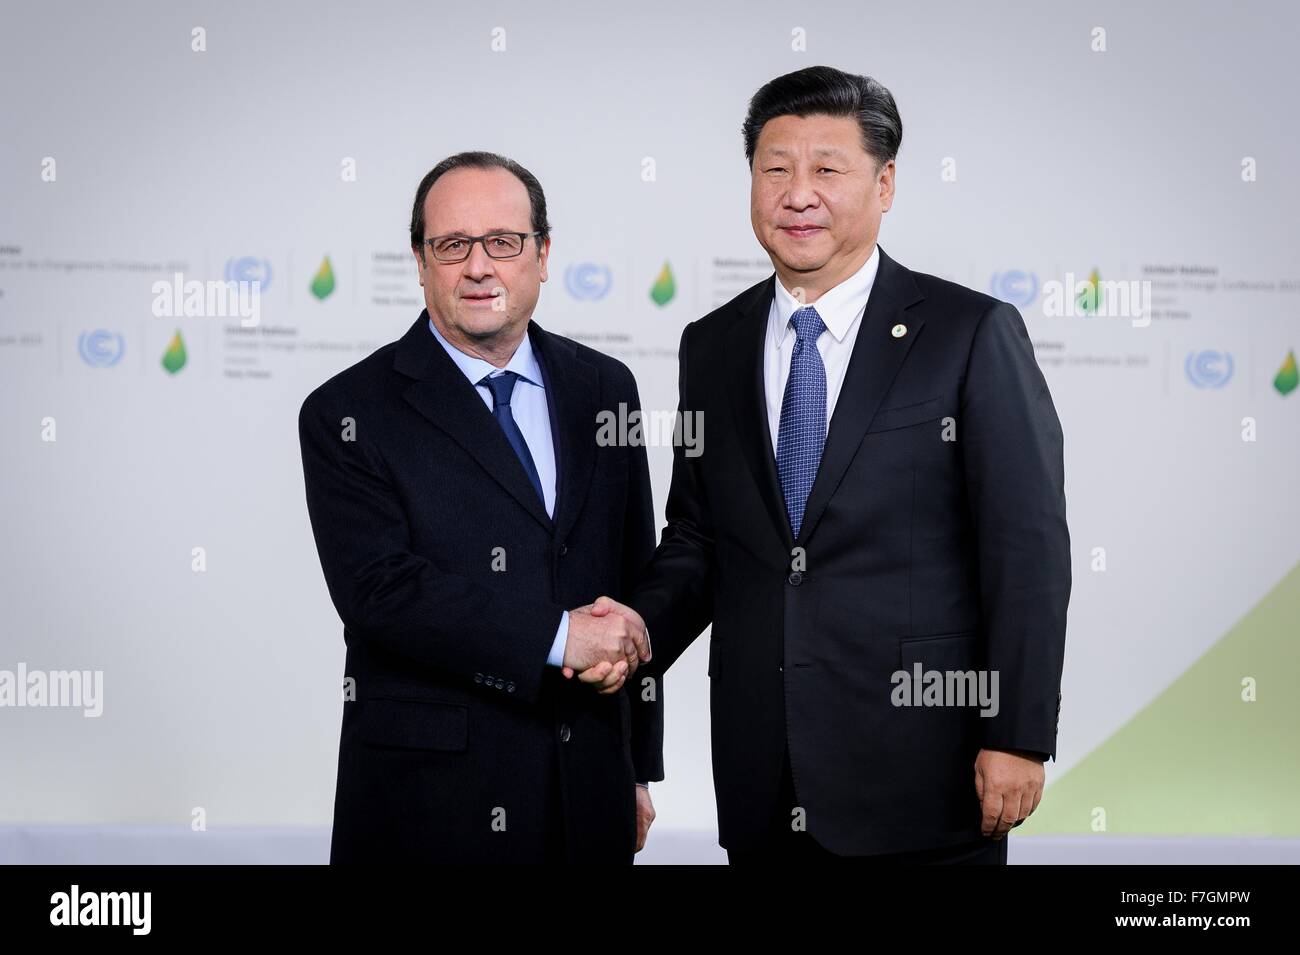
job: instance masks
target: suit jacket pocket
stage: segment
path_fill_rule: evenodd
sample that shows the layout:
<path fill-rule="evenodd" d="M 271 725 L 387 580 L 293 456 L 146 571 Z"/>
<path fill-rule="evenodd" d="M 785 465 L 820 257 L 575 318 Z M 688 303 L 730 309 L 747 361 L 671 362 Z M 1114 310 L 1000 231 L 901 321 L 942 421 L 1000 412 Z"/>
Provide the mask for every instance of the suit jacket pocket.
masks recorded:
<path fill-rule="evenodd" d="M 466 751 L 468 739 L 468 707 L 459 704 L 422 700 L 387 698 L 372 698 L 364 702 L 360 722 L 360 736 L 363 742 L 381 746 L 448 751 Z"/>
<path fill-rule="evenodd" d="M 882 409 L 878 411 L 868 428 L 868 433 L 898 429 L 935 420 L 943 416 L 943 396 L 939 395 L 924 401 L 899 407 Z"/>
<path fill-rule="evenodd" d="M 920 663 L 923 670 L 972 670 L 976 668 L 978 659 L 978 630 L 942 634 L 899 638 L 899 656 L 900 668 L 910 673 L 914 664 Z"/>

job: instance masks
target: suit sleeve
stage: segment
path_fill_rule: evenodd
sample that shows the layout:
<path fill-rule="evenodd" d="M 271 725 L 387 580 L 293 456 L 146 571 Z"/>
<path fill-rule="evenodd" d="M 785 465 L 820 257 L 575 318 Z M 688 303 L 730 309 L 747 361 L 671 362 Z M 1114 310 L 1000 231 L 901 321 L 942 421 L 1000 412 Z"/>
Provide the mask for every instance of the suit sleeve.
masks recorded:
<path fill-rule="evenodd" d="M 491 591 L 461 575 L 446 572 L 424 557 L 413 552 L 405 510 L 381 455 L 370 439 L 365 420 L 357 420 L 354 440 L 344 440 L 343 419 L 365 406 L 338 393 L 319 390 L 305 400 L 298 419 L 308 513 L 330 598 L 350 635 L 398 657 L 457 676 L 473 685 L 487 674 L 514 684 L 519 698 L 535 702 L 564 608 Z"/>
<path fill-rule="evenodd" d="M 714 535 L 700 465 L 701 455 L 689 456 L 682 440 L 673 442 L 673 471 L 666 509 L 667 523 L 651 564 L 629 603 L 645 620 L 652 635 L 652 659 L 649 665 L 653 672 L 664 673 L 711 622 L 714 584 Z M 697 448 L 701 453 L 708 446 L 704 418 L 688 383 L 689 353 L 692 324 L 684 328 L 679 349 L 679 423 L 687 415 L 695 415 Z"/>
<path fill-rule="evenodd" d="M 964 382 L 958 422 L 968 498 L 975 529 L 987 668 L 998 674 L 999 712 L 981 720 L 984 748 L 1029 750 L 1055 756 L 1071 568 L 1064 488 L 1063 437 L 1060 422 L 1021 315 L 1014 306 L 1000 302 L 985 313 L 975 331 Z"/>
<path fill-rule="evenodd" d="M 625 593 L 618 598 L 625 602 L 628 594 L 642 576 L 655 551 L 655 525 L 651 483 L 646 446 L 642 443 L 631 448 L 629 487 L 623 539 L 623 564 L 620 577 Z M 664 780 L 663 757 L 663 675 L 638 668 L 638 672 L 624 685 L 631 703 L 632 753 L 636 782 Z M 640 410 L 641 406 L 636 383 L 629 373 L 631 401 L 629 410 Z M 652 638 L 652 653 L 657 651 Z"/>

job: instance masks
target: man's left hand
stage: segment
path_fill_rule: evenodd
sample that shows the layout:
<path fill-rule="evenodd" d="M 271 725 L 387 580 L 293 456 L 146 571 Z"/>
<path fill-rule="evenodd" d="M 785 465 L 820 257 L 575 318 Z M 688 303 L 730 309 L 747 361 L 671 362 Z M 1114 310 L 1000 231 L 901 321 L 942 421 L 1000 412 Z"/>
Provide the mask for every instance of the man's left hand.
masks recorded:
<path fill-rule="evenodd" d="M 640 852 L 645 844 L 649 829 L 655 818 L 655 812 L 648 788 L 637 784 L 636 789 L 637 839 L 636 852 Z"/>
<path fill-rule="evenodd" d="M 1042 797 L 1045 775 L 1043 763 L 1038 758 L 1004 750 L 981 749 L 975 763 L 975 787 L 981 803 L 982 817 L 981 827 L 983 835 L 999 840 L 1013 826 L 1027 818 L 1037 807 Z"/>

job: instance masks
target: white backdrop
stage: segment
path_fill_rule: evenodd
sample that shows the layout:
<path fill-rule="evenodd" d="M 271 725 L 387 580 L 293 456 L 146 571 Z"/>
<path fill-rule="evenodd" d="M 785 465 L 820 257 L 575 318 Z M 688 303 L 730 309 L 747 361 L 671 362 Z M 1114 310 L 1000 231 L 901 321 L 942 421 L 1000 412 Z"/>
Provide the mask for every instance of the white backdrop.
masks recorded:
<path fill-rule="evenodd" d="M 512 155 L 542 180 L 553 222 L 552 272 L 534 318 L 630 363 L 647 409 L 673 409 L 680 328 L 771 271 L 748 226 L 748 177 L 739 130 L 749 96 L 770 77 L 820 62 L 876 76 L 894 92 L 905 124 L 895 207 L 885 218 L 880 244 L 901 263 L 987 291 L 1008 271 L 1028 276 L 1000 285 L 1025 314 L 1065 429 L 1068 510 L 1075 556 L 1058 762 L 1049 765 L 1049 785 L 1113 738 L 1248 614 L 1297 564 L 1298 394 L 1282 395 L 1272 381 L 1298 339 L 1296 68 L 1291 42 L 1300 14 L 1278 6 L 1063 4 L 662 3 L 620 10 L 587 0 L 558 7 L 519 3 L 231 4 L 8 4 L 0 34 L 4 132 L 0 150 L 0 598 L 0 669 L 103 671 L 103 715 L 90 719 L 74 708 L 0 707 L 0 824 L 157 825 L 187 832 L 200 806 L 209 826 L 328 826 L 338 740 L 343 640 L 319 570 L 304 506 L 295 417 L 304 395 L 325 378 L 404 332 L 423 305 L 406 244 L 411 202 L 420 176 L 447 154 L 476 147 Z M 665 782 L 654 789 L 661 830 L 715 831 L 702 639 L 669 674 Z M 1174 832 L 1296 836 L 1300 823 L 1289 799 L 1300 757 L 1291 727 L 1258 756 L 1276 771 L 1249 784 L 1270 811 L 1262 820 L 1226 817 L 1208 796 Z M 256 329 L 226 317 L 155 318 L 151 285 L 160 278 L 219 279 L 251 271 L 269 278 Z M 1152 323 L 1044 315 L 1042 286 L 1096 270 L 1103 279 L 1153 280 Z M 1264 638 L 1291 642 L 1272 687 L 1294 698 L 1296 620 L 1283 614 Z M 1232 377 L 1198 387 L 1185 369 L 1189 354 L 1231 355 Z M 651 448 L 657 513 L 662 520 L 671 452 Z M 594 265 L 604 296 L 586 299 L 568 268 Z M 648 293 L 667 262 L 677 293 L 662 307 Z M 1088 818 L 1045 819 L 1044 832 L 1087 832 Z M 309 287 L 327 256 L 335 288 L 322 300 Z M 173 374 L 162 359 L 178 331 L 187 359 Z M 1298 712 L 1273 694 L 1267 725 Z M 1222 673 L 1229 695 L 1243 674 Z"/>

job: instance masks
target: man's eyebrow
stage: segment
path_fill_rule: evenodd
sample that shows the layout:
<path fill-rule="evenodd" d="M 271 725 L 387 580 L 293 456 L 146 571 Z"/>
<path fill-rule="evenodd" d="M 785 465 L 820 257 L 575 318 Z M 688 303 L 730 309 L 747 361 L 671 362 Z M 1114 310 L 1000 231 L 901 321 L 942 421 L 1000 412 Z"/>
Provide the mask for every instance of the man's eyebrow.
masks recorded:
<path fill-rule="evenodd" d="M 812 151 L 815 156 L 829 156 L 837 158 L 846 159 L 848 155 L 836 147 L 818 147 Z M 790 151 L 783 147 L 770 147 L 762 151 L 765 157 L 777 158 L 791 155 Z"/>
<path fill-rule="evenodd" d="M 521 229 L 513 227 L 501 226 L 488 227 L 484 234 L 491 234 L 503 232 L 517 233 L 520 232 L 528 232 L 532 229 Z M 461 229 L 453 229 L 451 231 L 437 234 L 437 237 L 463 236 L 467 237 L 473 234 L 470 231 Z"/>

